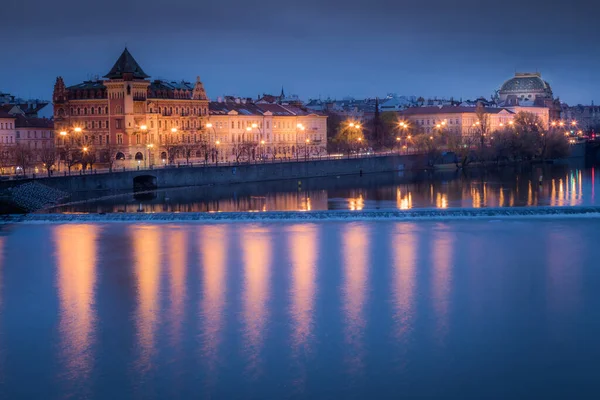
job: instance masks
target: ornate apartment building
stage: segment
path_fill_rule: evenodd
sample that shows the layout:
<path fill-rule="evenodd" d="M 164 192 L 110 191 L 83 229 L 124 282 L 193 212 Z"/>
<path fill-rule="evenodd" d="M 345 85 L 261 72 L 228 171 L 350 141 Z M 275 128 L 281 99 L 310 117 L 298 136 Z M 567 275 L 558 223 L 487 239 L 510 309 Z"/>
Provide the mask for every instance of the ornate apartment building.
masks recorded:
<path fill-rule="evenodd" d="M 199 78 L 194 83 L 151 80 L 126 48 L 105 78 L 66 87 L 62 77 L 57 77 L 53 95 L 56 142 L 60 159 L 65 162 L 77 153 L 92 156 L 95 162 L 104 163 L 111 161 L 124 166 L 147 165 L 186 161 L 229 161 L 262 157 L 279 158 L 289 156 L 291 152 L 299 152 L 298 135 L 303 141 L 303 152 L 313 154 L 323 154 L 326 143 L 326 117 L 304 111 L 299 108 L 275 104 L 261 104 L 247 103 L 240 100 L 210 103 L 203 85 Z"/>

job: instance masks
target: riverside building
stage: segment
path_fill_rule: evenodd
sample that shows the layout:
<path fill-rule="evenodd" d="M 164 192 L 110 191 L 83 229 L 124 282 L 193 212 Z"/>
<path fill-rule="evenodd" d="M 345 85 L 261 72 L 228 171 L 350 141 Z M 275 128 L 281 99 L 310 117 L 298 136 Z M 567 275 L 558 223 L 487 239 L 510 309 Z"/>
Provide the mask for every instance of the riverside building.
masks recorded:
<path fill-rule="evenodd" d="M 104 78 L 67 86 L 61 76 L 56 79 L 53 97 L 56 144 L 60 159 L 66 162 L 74 152 L 86 152 L 98 163 L 110 163 L 119 166 L 154 165 L 172 162 L 208 162 L 283 158 L 292 156 L 324 154 L 327 138 L 326 116 L 297 107 L 277 104 L 257 104 L 239 99 L 210 102 L 203 84 L 198 77 L 194 83 L 151 80 L 126 48 Z"/>

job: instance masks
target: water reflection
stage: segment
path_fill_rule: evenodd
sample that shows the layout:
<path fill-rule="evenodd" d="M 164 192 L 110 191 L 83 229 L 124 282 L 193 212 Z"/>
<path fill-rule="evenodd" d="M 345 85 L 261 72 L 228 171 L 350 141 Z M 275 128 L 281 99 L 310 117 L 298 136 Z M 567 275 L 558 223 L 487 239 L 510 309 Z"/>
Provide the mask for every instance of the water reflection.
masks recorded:
<path fill-rule="evenodd" d="M 166 230 L 168 238 L 168 266 L 167 270 L 169 277 L 170 288 L 169 289 L 170 308 L 169 312 L 171 335 L 171 345 L 178 349 L 181 343 L 181 332 L 184 315 L 184 306 L 186 294 L 186 275 L 187 261 L 188 241 L 187 232 L 181 228 L 171 227 Z"/>
<path fill-rule="evenodd" d="M 440 225 L 435 231 L 433 235 L 433 245 L 432 254 L 433 260 L 432 293 L 433 307 L 436 319 L 436 330 L 435 335 L 439 343 L 443 345 L 448 330 L 451 280 L 452 278 L 453 246 L 453 233 L 445 225 Z"/>
<path fill-rule="evenodd" d="M 363 346 L 365 323 L 365 314 L 366 291 L 369 284 L 368 277 L 369 232 L 364 224 L 349 224 L 342 233 L 343 271 L 344 276 L 343 287 L 343 304 L 345 319 L 345 339 L 347 346 L 348 364 L 353 372 L 357 372 L 363 368 L 364 351 Z"/>
<path fill-rule="evenodd" d="M 347 210 L 433 208 L 468 207 L 503 207 L 547 205 L 595 205 L 595 169 L 585 170 L 561 166 L 482 171 L 470 170 L 459 173 L 408 173 L 400 178 L 397 174 L 375 174 L 371 175 L 307 179 L 302 181 L 300 186 L 296 180 L 203 188 L 171 189 L 157 192 L 156 198 L 140 202 L 132 196 L 116 197 L 112 195 L 105 199 L 58 208 L 56 212 L 160 212 L 309 211 L 343 209 Z"/>
<path fill-rule="evenodd" d="M 308 346 L 312 328 L 313 320 L 313 312 L 315 297 L 315 282 L 316 264 L 318 256 L 318 250 L 317 245 L 318 241 L 316 225 L 301 224 L 290 227 L 288 238 L 288 246 L 291 257 L 292 265 L 291 308 L 291 314 L 293 322 L 292 345 L 296 353 L 302 349 L 305 353 L 309 351 Z"/>
<path fill-rule="evenodd" d="M 130 236 L 133 241 L 133 248 L 135 263 L 134 271 L 137 282 L 137 288 L 138 302 L 136 314 L 136 326 L 138 346 L 138 357 L 136 368 L 142 375 L 152 368 L 152 358 L 155 354 L 156 342 L 155 337 L 160 308 L 159 303 L 161 251 L 161 227 L 156 225 L 130 225 Z"/>
<path fill-rule="evenodd" d="M 413 328 L 414 322 L 415 307 L 414 303 L 417 254 L 417 250 L 418 242 L 416 233 L 418 229 L 417 225 L 413 224 L 398 224 L 393 235 L 390 236 L 390 246 L 393 250 L 393 260 L 394 276 L 392 282 L 392 291 L 395 305 L 394 316 L 397 339 L 405 342 L 409 333 Z"/>
<path fill-rule="evenodd" d="M 223 336 L 223 315 L 226 302 L 226 284 L 227 248 L 229 236 L 229 231 L 226 226 L 218 225 L 206 225 L 201 227 L 198 237 L 201 238 L 200 249 L 203 288 L 202 293 L 201 310 L 203 317 L 200 322 L 203 333 L 202 357 L 205 361 L 210 372 L 209 381 L 214 384 L 214 378 L 218 365 L 218 352 Z"/>
<path fill-rule="evenodd" d="M 53 235 L 57 265 L 57 281 L 60 309 L 59 329 L 61 342 L 60 347 L 60 358 L 63 363 L 62 374 L 73 386 L 83 384 L 90 377 L 95 357 L 93 349 L 96 340 L 95 333 L 96 314 L 94 309 L 96 276 L 98 226 L 92 225 L 72 225 L 66 224 L 57 226 Z"/>
<path fill-rule="evenodd" d="M 265 228 L 252 227 L 244 229 L 241 234 L 244 269 L 243 310 L 243 316 L 245 328 L 244 336 L 245 340 L 244 348 L 248 358 L 248 373 L 255 376 L 261 373 L 261 356 L 268 320 L 268 310 L 267 305 L 270 295 L 271 245 L 270 231 Z"/>

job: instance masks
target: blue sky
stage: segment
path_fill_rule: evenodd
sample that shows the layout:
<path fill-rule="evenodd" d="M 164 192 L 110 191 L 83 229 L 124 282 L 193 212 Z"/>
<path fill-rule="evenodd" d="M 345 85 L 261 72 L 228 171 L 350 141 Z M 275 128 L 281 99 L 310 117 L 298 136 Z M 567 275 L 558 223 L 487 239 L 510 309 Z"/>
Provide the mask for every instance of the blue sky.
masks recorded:
<path fill-rule="evenodd" d="M 126 45 L 147 73 L 153 77 L 194 80 L 197 75 L 201 76 L 211 99 L 226 94 L 254 97 L 263 92 L 278 93 L 281 87 L 304 98 L 382 96 L 389 92 L 407 95 L 438 96 L 461 98 L 487 97 L 516 71 L 540 71 L 559 97 L 570 104 L 600 102 L 600 80 L 596 71 L 600 58 L 596 43 L 600 28 L 595 18 L 600 7 L 587 1 L 577 0 L 555 6 L 552 2 L 505 0 L 497 3 L 467 0 L 454 2 L 435 0 L 424 2 L 370 0 L 281 2 L 274 0 L 231 2 L 135 0 L 106 0 L 91 7 L 93 3 L 69 0 L 19 2 L 10 0 L 1 13 L 9 16 L 0 27 L 3 38 L 15 38 L 3 42 L 3 60 L 0 64 L 0 89 L 25 97 L 50 98 L 55 77 L 61 75 L 69 85 L 107 72 Z"/>

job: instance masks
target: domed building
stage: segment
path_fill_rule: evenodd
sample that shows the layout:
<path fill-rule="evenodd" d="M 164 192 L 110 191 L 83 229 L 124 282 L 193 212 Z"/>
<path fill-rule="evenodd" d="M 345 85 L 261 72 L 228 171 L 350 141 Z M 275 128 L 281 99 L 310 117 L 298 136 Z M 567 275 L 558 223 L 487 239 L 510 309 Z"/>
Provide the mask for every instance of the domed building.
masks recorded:
<path fill-rule="evenodd" d="M 499 98 L 499 102 L 505 105 L 526 105 L 523 103 L 529 103 L 542 105 L 548 100 L 553 100 L 553 94 L 549 83 L 543 80 L 540 73 L 516 73 L 514 77 L 506 81 L 501 87 L 498 93 Z"/>

